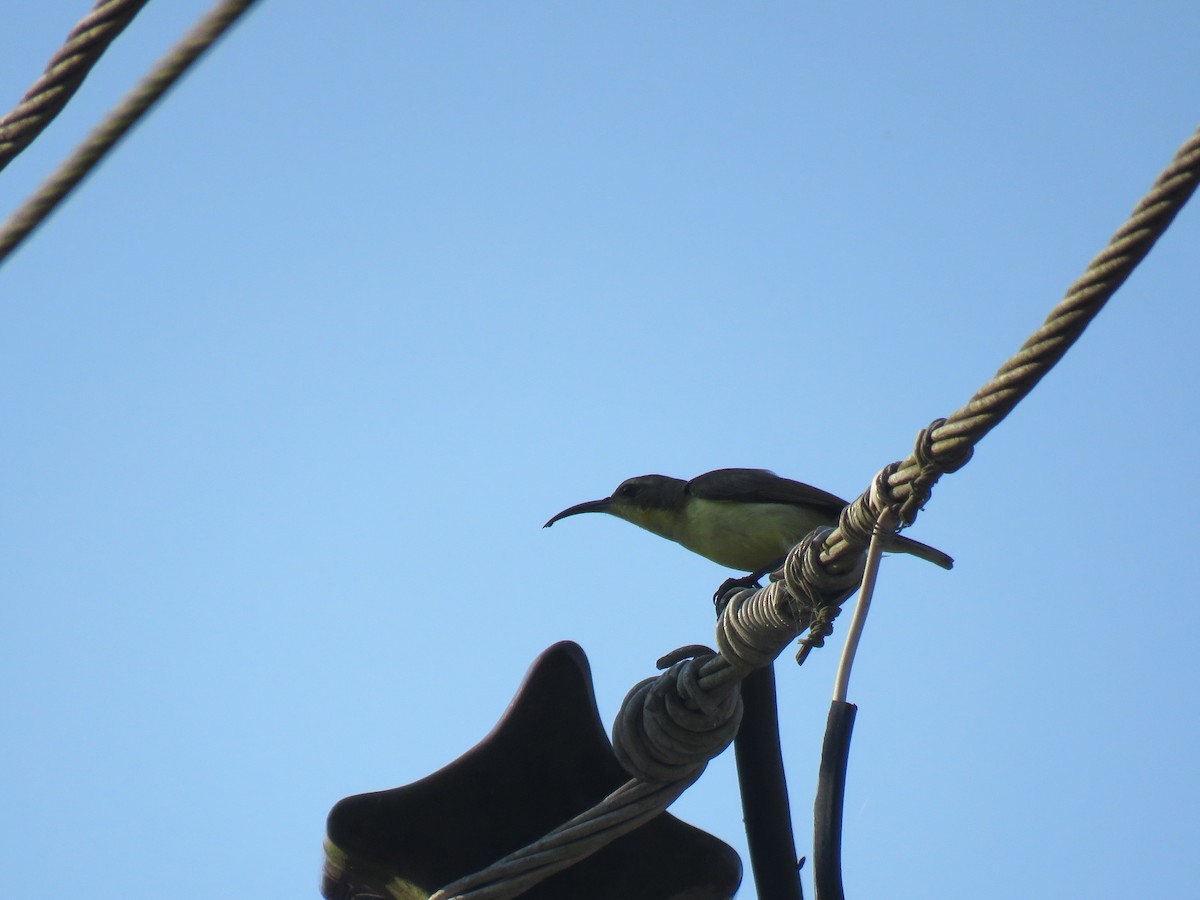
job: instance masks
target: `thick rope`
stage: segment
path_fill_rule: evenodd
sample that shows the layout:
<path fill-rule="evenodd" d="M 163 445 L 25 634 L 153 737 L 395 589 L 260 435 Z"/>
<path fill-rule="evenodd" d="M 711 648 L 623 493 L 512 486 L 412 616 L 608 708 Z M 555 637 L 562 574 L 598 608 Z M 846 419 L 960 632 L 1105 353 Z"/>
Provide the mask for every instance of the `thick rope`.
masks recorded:
<path fill-rule="evenodd" d="M 83 179 L 127 132 L 231 25 L 254 4 L 255 0 L 222 0 L 203 18 L 160 60 L 151 71 L 106 117 L 61 165 L 9 219 L 0 230 L 0 264 L 24 240 Z"/>
<path fill-rule="evenodd" d="M 17 106 L 0 120 L 0 171 L 32 142 L 66 105 L 109 45 L 135 17 L 148 0 L 98 0 L 92 11 L 77 23 L 62 46 L 51 58 L 41 76 L 25 94 Z"/>
<path fill-rule="evenodd" d="M 784 566 L 767 587 L 754 591 L 741 589 L 725 594 L 717 631 L 718 653 L 697 653 L 695 648 L 685 648 L 693 657 L 685 666 L 668 657 L 669 671 L 636 687 L 627 697 L 614 727 L 614 745 L 620 759 L 638 775 L 597 805 L 540 840 L 486 869 L 442 888 L 430 900 L 508 900 L 662 812 L 699 777 L 709 758 L 725 748 L 719 746 L 732 716 L 740 715 L 740 706 L 730 702 L 742 677 L 773 660 L 788 643 L 811 626 L 818 641 L 862 579 L 865 548 L 884 509 L 894 511 L 900 522 L 911 522 L 937 478 L 964 465 L 978 440 L 1000 421 L 1062 355 L 1146 253 L 1193 192 L 1200 167 L 1200 131 L 1190 139 L 1106 249 L 1023 347 L 962 409 L 922 431 L 913 454 L 902 463 L 893 463 L 878 474 L 870 490 L 847 507 L 836 529 L 817 529 L 789 553 Z M 707 716 L 715 736 L 711 741 L 689 727 Z M 655 782 L 656 776 L 681 773 L 678 782 Z M 675 734 L 684 733 L 686 741 L 672 742 Z"/>

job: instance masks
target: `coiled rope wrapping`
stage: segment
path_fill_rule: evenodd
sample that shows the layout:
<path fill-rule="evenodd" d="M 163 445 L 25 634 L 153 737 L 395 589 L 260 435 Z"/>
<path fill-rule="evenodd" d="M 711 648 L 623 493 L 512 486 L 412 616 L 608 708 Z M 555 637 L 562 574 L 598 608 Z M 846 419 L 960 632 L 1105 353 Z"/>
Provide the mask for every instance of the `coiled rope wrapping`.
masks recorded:
<path fill-rule="evenodd" d="M 38 80 L 30 87 L 16 107 L 0 120 L 0 171 L 32 142 L 65 106 L 109 45 L 135 17 L 148 0 L 98 0 L 91 12 L 76 24 L 61 47 L 53 55 Z"/>
<path fill-rule="evenodd" d="M 754 668 L 769 663 L 796 636 L 812 625 L 825 629 L 857 584 L 872 528 L 885 508 L 891 508 L 904 526 L 912 523 L 939 477 L 966 464 L 979 440 L 1002 420 L 1062 356 L 1146 254 L 1195 190 L 1200 172 L 1200 130 L 1188 140 L 1126 222 L 1020 350 L 962 408 L 920 432 L 912 455 L 881 470 L 869 490 L 844 509 L 838 528 L 815 532 L 793 550 L 771 584 L 757 591 L 742 590 L 726 597 L 717 632 L 719 653 L 699 655 L 634 688 L 618 716 L 614 739 L 618 754 L 638 771 L 643 759 L 652 761 L 648 779 L 661 772 L 684 772 L 679 781 L 664 783 L 634 778 L 597 805 L 540 840 L 484 870 L 443 887 L 430 900 L 502 900 L 516 895 L 659 814 L 698 778 L 710 756 L 697 757 L 720 743 L 739 707 L 729 701 L 741 679 Z M 661 727 L 658 710 L 670 712 L 681 707 L 708 716 L 718 737 L 709 743 L 684 726 L 688 741 L 672 747 L 668 738 L 681 725 L 672 718 L 670 727 Z"/>

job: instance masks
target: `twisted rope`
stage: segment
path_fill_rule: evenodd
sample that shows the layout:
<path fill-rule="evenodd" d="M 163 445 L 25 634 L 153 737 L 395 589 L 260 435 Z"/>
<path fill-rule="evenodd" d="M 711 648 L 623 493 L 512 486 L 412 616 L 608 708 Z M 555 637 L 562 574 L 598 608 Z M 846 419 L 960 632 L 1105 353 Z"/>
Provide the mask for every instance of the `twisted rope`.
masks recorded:
<path fill-rule="evenodd" d="M 953 472 L 967 463 L 980 440 L 1004 419 L 1062 357 L 1155 244 L 1196 189 L 1200 174 L 1200 130 L 1192 134 L 1123 224 L 1040 326 L 964 406 L 920 432 L 912 455 L 889 466 L 877 476 L 887 482 L 871 495 L 863 494 L 847 507 L 837 530 L 828 537 L 820 552 L 820 564 L 837 568 L 862 553 L 869 542 L 871 526 L 846 528 L 850 521 L 873 524 L 886 506 L 894 509 L 902 526 L 910 525 L 929 498 L 933 486 L 942 474 Z"/>
<path fill-rule="evenodd" d="M 159 61 L 151 71 L 106 117 L 59 167 L 0 228 L 0 264 L 30 234 L 100 161 L 124 135 L 237 19 L 252 6 L 255 0 L 223 0 L 212 9 Z"/>
<path fill-rule="evenodd" d="M 148 0 L 98 0 L 93 9 L 76 24 L 61 47 L 53 55 L 38 80 L 30 87 L 16 107 L 0 120 L 0 170 L 33 141 L 66 105 L 109 45 L 135 17 Z"/>
<path fill-rule="evenodd" d="M 686 648 L 663 660 L 669 671 L 636 686 L 626 698 L 614 729 L 614 749 L 635 777 L 597 805 L 540 840 L 480 872 L 448 885 L 434 894 L 432 900 L 507 900 L 659 814 L 699 777 L 709 759 L 725 748 L 721 742 L 741 707 L 732 700 L 742 679 L 756 668 L 770 663 L 794 637 L 811 627 L 825 630 L 863 578 L 864 550 L 883 511 L 893 512 L 901 524 L 911 523 L 940 475 L 965 466 L 977 442 L 994 427 L 1060 358 L 1147 252 L 1194 191 L 1200 166 L 1200 135 L 1198 131 L 1184 146 L 1127 222 L 1020 350 L 961 410 L 921 431 L 912 456 L 883 468 L 868 491 L 845 509 L 836 529 L 818 529 L 793 549 L 770 585 L 755 591 L 739 589 L 723 596 L 717 631 L 718 653 Z M 692 727 L 707 719 L 713 734 L 705 737 Z M 655 780 L 676 775 L 676 782 Z M 680 654 L 693 657 L 680 665 Z"/>

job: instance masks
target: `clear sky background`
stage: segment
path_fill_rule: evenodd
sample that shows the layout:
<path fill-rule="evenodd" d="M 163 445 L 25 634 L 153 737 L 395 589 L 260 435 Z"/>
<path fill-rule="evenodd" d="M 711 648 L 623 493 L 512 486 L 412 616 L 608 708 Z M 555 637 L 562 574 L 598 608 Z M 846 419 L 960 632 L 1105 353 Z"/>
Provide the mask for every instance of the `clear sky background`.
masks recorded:
<path fill-rule="evenodd" d="M 711 592 L 730 572 L 612 518 L 584 517 L 541 530 L 550 514 L 646 472 L 691 476 L 719 466 L 762 466 L 852 497 L 931 420 L 960 406 L 1042 320 L 1200 121 L 1200 4 L 1182 1 L 1138 3 L 262 3 L 0 271 L 0 536 L 4 627 L 0 633 L 0 855 L 6 897 L 85 892 L 91 898 L 316 897 L 325 814 L 340 797 L 420 779 L 466 751 L 494 725 L 536 654 L 564 637 L 587 649 L 605 722 L 663 652 L 712 638 Z M 1067 358 L 936 494 L 912 533 L 957 557 L 952 574 L 903 556 L 887 561 L 850 690 L 859 707 L 844 825 L 846 886 L 852 898 L 1193 898 L 1200 875 L 1196 466 L 1200 210 L 1193 202 Z M 0 207 L 7 215 L 209 3 L 151 2 L 49 130 L 0 176 Z M 777 670 L 799 851 L 809 853 L 817 755 L 843 627 L 800 671 L 786 652 Z M 46 0 L 8 6 L 0 46 L 0 106 L 13 106 L 89 3 Z M 746 853 L 731 752 L 672 809 Z"/>

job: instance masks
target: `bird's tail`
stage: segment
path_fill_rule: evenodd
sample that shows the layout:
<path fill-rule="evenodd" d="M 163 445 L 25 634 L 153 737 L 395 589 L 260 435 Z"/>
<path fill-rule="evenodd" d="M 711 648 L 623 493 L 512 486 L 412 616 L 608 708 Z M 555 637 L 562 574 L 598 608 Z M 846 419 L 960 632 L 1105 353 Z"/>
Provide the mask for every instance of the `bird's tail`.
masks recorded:
<path fill-rule="evenodd" d="M 909 554 L 932 563 L 948 570 L 952 569 L 954 561 L 949 555 L 928 545 L 901 535 L 896 535 L 889 542 L 887 549 L 894 552 L 900 552 Z"/>

